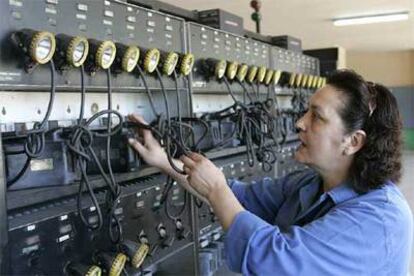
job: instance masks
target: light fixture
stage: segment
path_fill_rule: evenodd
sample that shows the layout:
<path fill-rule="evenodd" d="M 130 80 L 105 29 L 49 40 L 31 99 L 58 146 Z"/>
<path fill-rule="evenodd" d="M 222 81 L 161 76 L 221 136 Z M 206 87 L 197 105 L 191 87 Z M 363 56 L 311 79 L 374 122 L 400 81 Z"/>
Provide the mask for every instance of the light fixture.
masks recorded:
<path fill-rule="evenodd" d="M 239 64 L 237 62 L 231 61 L 230 63 L 229 61 L 227 68 L 226 75 L 229 80 L 233 80 L 236 76 L 238 69 Z"/>
<path fill-rule="evenodd" d="M 266 75 L 265 78 L 265 85 L 269 85 L 274 75 L 274 70 L 270 69 L 267 69 Z"/>
<path fill-rule="evenodd" d="M 12 38 L 16 45 L 22 50 L 24 54 L 29 56 L 31 60 L 39 64 L 44 64 L 50 61 L 55 53 L 56 43 L 55 37 L 52 33 L 45 31 L 37 31 L 30 29 L 24 29 L 13 33 Z"/>
<path fill-rule="evenodd" d="M 169 76 L 172 74 L 178 64 L 179 58 L 178 54 L 174 52 L 169 52 L 165 54 L 164 54 L 162 58 L 163 58 L 162 73 L 168 76 Z"/>
<path fill-rule="evenodd" d="M 194 64 L 194 55 L 192 54 L 186 54 L 181 57 L 180 71 L 182 75 L 186 76 L 190 74 Z"/>
<path fill-rule="evenodd" d="M 99 267 L 94 265 L 90 266 L 80 263 L 74 263 L 70 262 L 65 268 L 65 272 L 66 270 L 69 275 L 76 275 L 95 276 L 100 276 L 102 275 L 102 271 Z"/>
<path fill-rule="evenodd" d="M 111 41 L 107 40 L 99 43 L 98 46 L 95 56 L 95 60 L 96 64 L 99 68 L 106 69 L 108 69 L 112 64 L 115 58 L 116 54 L 116 48 L 115 44 Z M 92 44 L 94 43 L 89 43 Z"/>
<path fill-rule="evenodd" d="M 247 81 L 251 83 L 253 82 L 256 76 L 258 71 L 258 67 L 254 66 L 250 66 L 249 69 L 247 77 Z"/>
<path fill-rule="evenodd" d="M 147 73 L 151 73 L 155 71 L 155 70 L 158 65 L 160 58 L 160 53 L 158 49 L 154 48 L 152 48 L 146 52 L 144 59 L 144 69 Z"/>
<path fill-rule="evenodd" d="M 124 71 L 129 73 L 133 71 L 135 68 L 138 62 L 140 55 L 140 51 L 138 47 L 134 46 L 127 46 L 123 52 L 122 54 L 123 54 L 121 62 L 121 66 Z"/>
<path fill-rule="evenodd" d="M 399 12 L 397 13 L 393 13 L 379 14 L 363 16 L 352 17 L 344 18 L 333 19 L 333 24 L 336 26 L 341 26 L 356 25 L 367 24 L 376 23 L 389 22 L 407 20 L 409 16 L 409 12 Z"/>
<path fill-rule="evenodd" d="M 241 82 L 243 82 L 246 76 L 248 71 L 248 67 L 247 64 L 241 64 L 243 65 L 239 66 L 237 74 L 237 79 Z"/>
<path fill-rule="evenodd" d="M 260 66 L 258 69 L 257 76 L 257 80 L 259 83 L 263 83 L 264 80 L 266 75 L 266 71 L 267 71 L 265 67 L 264 66 Z"/>
<path fill-rule="evenodd" d="M 220 60 L 215 64 L 214 75 L 219 79 L 221 79 L 225 74 L 227 66 L 227 62 L 224 60 Z"/>

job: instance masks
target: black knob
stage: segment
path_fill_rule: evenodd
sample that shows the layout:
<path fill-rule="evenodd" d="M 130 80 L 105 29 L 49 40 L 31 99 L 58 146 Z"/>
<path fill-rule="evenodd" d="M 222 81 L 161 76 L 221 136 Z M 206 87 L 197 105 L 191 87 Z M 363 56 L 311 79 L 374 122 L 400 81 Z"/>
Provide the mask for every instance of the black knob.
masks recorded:
<path fill-rule="evenodd" d="M 175 239 L 174 237 L 170 237 L 168 236 L 163 240 L 162 245 L 163 248 L 167 248 L 171 246 L 173 243 Z"/>

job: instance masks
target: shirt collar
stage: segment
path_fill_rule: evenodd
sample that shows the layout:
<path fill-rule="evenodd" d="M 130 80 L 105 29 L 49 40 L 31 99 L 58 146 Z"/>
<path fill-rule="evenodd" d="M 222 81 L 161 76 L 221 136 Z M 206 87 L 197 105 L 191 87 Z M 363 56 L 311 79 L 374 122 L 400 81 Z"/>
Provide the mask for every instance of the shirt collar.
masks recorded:
<path fill-rule="evenodd" d="M 346 181 L 341 184 L 335 187 L 326 193 L 332 198 L 332 199 L 336 205 L 348 200 L 349 200 L 358 196 L 358 194 L 352 187 L 350 181 Z"/>
<path fill-rule="evenodd" d="M 321 184 L 321 180 L 319 176 L 315 175 L 311 180 L 310 185 L 306 185 L 299 189 L 299 198 L 301 205 L 301 211 L 308 210 L 310 206 L 314 204 L 317 199 L 318 198 L 316 198 L 319 192 Z"/>

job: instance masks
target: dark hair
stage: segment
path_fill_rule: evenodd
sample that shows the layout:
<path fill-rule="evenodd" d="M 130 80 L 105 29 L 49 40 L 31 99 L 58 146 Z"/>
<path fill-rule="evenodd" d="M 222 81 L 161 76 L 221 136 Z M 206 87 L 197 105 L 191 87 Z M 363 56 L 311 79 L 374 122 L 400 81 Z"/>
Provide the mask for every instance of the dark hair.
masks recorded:
<path fill-rule="evenodd" d="M 355 155 L 351 169 L 351 177 L 353 188 L 359 193 L 365 193 L 372 189 L 378 188 L 385 184 L 385 181 L 390 180 L 395 183 L 399 181 L 401 176 L 401 130 L 402 126 L 401 119 L 396 99 L 390 91 L 383 85 L 365 81 L 361 76 L 351 70 L 339 70 L 332 73 L 327 80 L 327 84 L 330 85 L 345 96 L 343 108 L 338 112 L 344 123 L 346 133 L 349 134 L 360 129 L 365 131 L 366 135 L 366 140 L 363 146 Z"/>

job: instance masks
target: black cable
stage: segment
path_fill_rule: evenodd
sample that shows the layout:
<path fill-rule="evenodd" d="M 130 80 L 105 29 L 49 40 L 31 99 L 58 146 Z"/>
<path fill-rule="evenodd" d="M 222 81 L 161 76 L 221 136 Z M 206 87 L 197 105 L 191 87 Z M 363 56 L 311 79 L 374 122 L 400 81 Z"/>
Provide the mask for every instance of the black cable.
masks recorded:
<path fill-rule="evenodd" d="M 99 230 L 102 228 L 103 224 L 103 219 L 101 209 L 89 181 L 84 181 L 84 179 L 87 179 L 86 167 L 86 163 L 84 162 L 80 159 L 78 159 L 78 163 L 79 167 L 81 170 L 81 174 L 82 176 L 81 181 L 79 185 L 77 201 L 77 207 L 79 215 L 84 225 L 93 230 Z M 83 189 L 83 185 L 85 184 L 88 192 L 93 205 L 94 206 L 98 216 L 98 219 L 97 224 L 90 223 L 85 217 L 83 211 L 81 199 L 82 199 Z"/>
<path fill-rule="evenodd" d="M 139 73 L 139 75 L 144 85 L 146 92 L 148 96 L 151 109 L 157 119 L 158 118 L 160 117 L 160 113 L 158 113 L 155 107 L 153 96 L 151 90 L 150 90 L 143 71 L 139 65 L 136 66 L 136 67 Z"/>
<path fill-rule="evenodd" d="M 184 212 L 186 208 L 187 202 L 187 198 L 188 196 L 186 190 L 184 190 L 184 203 L 176 214 L 172 214 L 171 211 L 171 207 L 169 199 L 170 198 L 171 190 L 174 184 L 174 180 L 169 176 L 168 175 L 166 182 L 166 184 L 163 191 L 160 202 L 161 205 L 164 204 L 164 209 L 166 216 L 170 219 L 175 222 Z"/>
<path fill-rule="evenodd" d="M 241 81 L 237 79 L 237 81 L 242 88 L 244 92 L 243 95 L 243 103 L 246 104 L 245 97 L 246 99 L 246 95 L 249 99 L 251 104 L 253 101 L 253 100 L 250 95 L 246 87 Z"/>
<path fill-rule="evenodd" d="M 81 179 L 79 185 L 77 200 L 77 207 L 80 218 L 84 225 L 93 230 L 97 230 L 101 229 L 103 225 L 103 221 L 102 212 L 93 190 L 88 180 L 88 177 L 86 171 L 86 162 L 90 160 L 90 159 L 86 152 L 81 148 L 76 148 L 69 143 L 67 143 L 70 151 L 72 147 L 72 152 L 75 153 L 75 157 L 77 157 L 77 163 L 79 168 L 81 172 Z M 78 125 L 73 128 L 72 131 L 73 137 L 77 137 L 76 133 L 79 133 L 79 140 L 81 137 L 82 129 L 89 131 L 86 129 L 84 129 L 83 123 L 85 100 L 86 90 L 84 80 L 84 69 L 83 65 L 80 66 L 81 82 L 81 95 L 80 110 L 78 122 Z M 85 217 L 83 213 L 82 202 L 82 197 L 84 186 L 85 185 L 93 205 L 94 206 L 98 216 L 97 224 L 90 223 Z M 92 136 L 91 132 L 85 132 L 89 134 L 89 139 L 92 143 Z"/>
<path fill-rule="evenodd" d="M 13 152 L 10 154 L 26 154 L 27 159 L 23 167 L 16 176 L 7 182 L 7 187 L 9 188 L 19 180 L 24 174 L 30 165 L 30 161 L 34 158 L 38 158 L 42 154 L 45 144 L 45 140 L 46 124 L 48 121 L 53 108 L 54 101 L 56 92 L 55 75 L 55 66 L 53 60 L 49 60 L 49 64 L 51 79 L 50 95 L 47 110 L 44 117 L 40 123 L 36 122 L 33 126 L 33 129 L 27 132 L 26 140 L 22 150 Z"/>
<path fill-rule="evenodd" d="M 179 131 L 178 135 L 180 143 L 185 147 L 186 147 L 185 140 L 184 142 L 183 135 L 182 125 L 181 108 L 181 99 L 178 84 L 178 78 L 177 74 L 175 70 L 173 70 L 173 77 L 175 85 L 176 96 L 177 102 L 177 109 L 178 125 Z M 188 147 L 187 150 L 189 150 Z"/>
<path fill-rule="evenodd" d="M 238 101 L 234 94 L 228 81 L 226 77 L 224 76 L 223 75 L 222 79 L 226 86 L 228 91 L 234 102 L 238 105 L 242 105 L 239 100 Z"/>
<path fill-rule="evenodd" d="M 194 202 L 197 208 L 201 208 L 202 207 L 204 202 L 200 200 L 196 197 L 194 198 Z"/>
<path fill-rule="evenodd" d="M 78 125 L 80 125 L 82 123 L 84 116 L 84 106 L 86 91 L 84 80 L 85 71 L 84 70 L 84 66 L 82 65 L 80 66 L 81 82 L 81 103 L 79 117 L 78 121 Z"/>
<path fill-rule="evenodd" d="M 254 83 L 249 83 L 249 85 L 251 88 L 253 93 L 251 93 L 255 96 L 255 100 L 258 101 L 259 101 L 258 96 L 257 98 L 257 93 L 254 87 Z"/>
<path fill-rule="evenodd" d="M 109 216 L 109 234 L 110 238 L 113 243 L 117 243 L 122 240 L 122 226 L 119 220 L 115 214 L 115 211 L 119 203 L 119 199 L 121 195 L 121 191 L 119 186 L 114 177 L 111 164 L 111 135 L 112 118 L 111 113 L 108 113 L 107 122 L 107 129 L 108 137 L 107 135 L 106 155 L 107 167 L 110 178 L 114 192 L 112 194 L 111 201 L 112 205 L 110 209 Z M 112 110 L 112 93 L 111 72 L 109 67 L 106 71 L 107 75 L 108 101 L 108 110 Z M 115 225 L 118 232 L 118 236 L 116 237 L 113 231 L 112 223 L 112 219 L 115 221 L 116 225 Z"/>
<path fill-rule="evenodd" d="M 173 221 L 175 222 L 177 219 L 181 219 L 180 218 L 186 209 L 187 205 L 188 197 L 188 192 L 185 190 L 183 190 L 183 195 L 184 199 L 183 204 L 179 210 L 174 214 L 171 213 L 172 205 L 169 199 L 171 197 L 167 197 L 164 207 L 165 212 L 167 217 Z"/>
<path fill-rule="evenodd" d="M 158 68 L 156 68 L 155 71 L 159 82 L 161 87 L 161 92 L 164 100 L 166 115 L 166 120 L 167 128 L 164 134 L 165 138 L 165 142 L 166 148 L 167 158 L 172 168 L 177 172 L 184 175 L 186 174 L 183 170 L 177 167 L 174 163 L 173 158 L 171 155 L 171 118 L 169 110 L 168 98 L 162 78 L 161 74 Z M 183 154 L 186 154 L 185 147 L 184 149 L 182 145 L 178 145 L 178 143 L 175 144 L 180 147 L 183 151 Z"/>
<path fill-rule="evenodd" d="M 78 204 L 78 211 L 82 221 L 89 229 L 98 230 L 103 226 L 103 221 L 101 209 L 88 179 L 88 176 L 86 171 L 87 163 L 93 160 L 104 180 L 109 187 L 113 198 L 113 202 L 118 202 L 119 187 L 117 186 L 112 173 L 110 161 L 110 156 L 107 155 L 108 169 L 110 177 L 107 176 L 99 160 L 92 147 L 93 140 L 93 136 L 109 138 L 119 132 L 122 127 L 123 119 L 122 115 L 118 112 L 111 109 L 100 111 L 95 114 L 85 122 L 83 122 L 83 112 L 85 101 L 85 88 L 83 82 L 83 86 L 81 89 L 81 111 L 79 116 L 78 125 L 72 127 L 71 129 L 70 138 L 67 144 L 68 148 L 77 160 L 78 166 L 81 171 L 81 178 L 79 186 L 77 206 Z M 83 214 L 81 201 L 83 190 L 85 185 L 90 198 L 98 214 L 98 224 L 90 224 Z M 105 133 L 93 132 L 89 129 L 89 126 L 100 117 L 105 115 L 108 115 L 107 129 Z M 111 87 L 110 70 L 107 71 L 108 83 L 108 106 L 111 107 Z M 116 115 L 120 122 L 112 128 L 111 119 L 112 114 Z M 110 230 L 112 232 L 111 222 L 116 205 L 114 203 L 110 209 Z M 121 237 L 122 229 L 118 230 L 119 235 Z M 120 225 L 116 220 L 118 229 Z M 110 236 L 114 239 L 110 231 Z M 108 142 L 110 147 L 110 138 Z"/>

